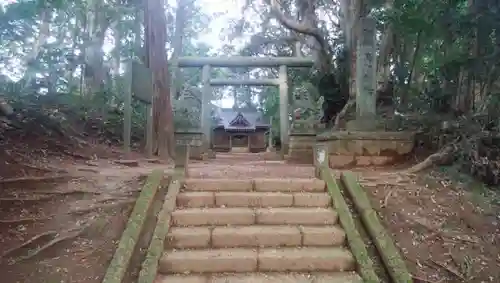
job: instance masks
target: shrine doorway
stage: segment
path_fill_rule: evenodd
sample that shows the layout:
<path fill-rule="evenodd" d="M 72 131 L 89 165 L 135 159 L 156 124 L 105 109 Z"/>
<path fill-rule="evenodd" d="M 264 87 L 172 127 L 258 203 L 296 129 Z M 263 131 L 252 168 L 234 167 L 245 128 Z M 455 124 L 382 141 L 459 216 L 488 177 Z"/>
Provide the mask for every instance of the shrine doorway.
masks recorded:
<path fill-rule="evenodd" d="M 249 148 L 249 139 L 248 135 L 236 134 L 238 135 L 232 135 L 231 138 L 231 143 L 232 147 L 242 147 Z"/>

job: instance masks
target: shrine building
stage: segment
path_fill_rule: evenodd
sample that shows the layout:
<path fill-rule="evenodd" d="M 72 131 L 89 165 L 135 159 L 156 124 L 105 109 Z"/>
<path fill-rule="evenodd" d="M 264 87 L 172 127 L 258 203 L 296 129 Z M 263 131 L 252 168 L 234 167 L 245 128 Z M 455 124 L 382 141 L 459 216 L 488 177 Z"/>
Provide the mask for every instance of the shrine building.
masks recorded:
<path fill-rule="evenodd" d="M 266 150 L 267 146 L 267 141 L 266 134 L 269 132 L 270 126 L 265 120 L 261 112 L 257 110 L 251 109 L 223 108 L 219 108 L 215 110 L 214 116 L 215 124 L 213 128 L 212 139 L 212 145 L 214 150 L 220 152 L 229 152 L 234 147 L 246 147 L 249 152 L 261 152 Z"/>

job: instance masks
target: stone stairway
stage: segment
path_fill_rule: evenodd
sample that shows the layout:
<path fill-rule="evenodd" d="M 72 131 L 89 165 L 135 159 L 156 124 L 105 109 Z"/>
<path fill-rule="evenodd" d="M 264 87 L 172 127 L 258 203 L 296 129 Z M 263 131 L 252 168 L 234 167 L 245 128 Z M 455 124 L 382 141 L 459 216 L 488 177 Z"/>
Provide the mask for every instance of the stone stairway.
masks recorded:
<path fill-rule="evenodd" d="M 361 279 L 355 272 L 356 265 L 353 256 L 345 246 L 345 234 L 339 225 L 337 215 L 331 206 L 331 199 L 325 189 L 325 184 L 322 180 L 312 179 L 266 179 L 244 180 L 210 179 L 188 179 L 185 186 L 177 197 L 177 208 L 172 214 L 172 225 L 165 244 L 165 252 L 160 261 L 156 283 L 220 283 L 224 282 L 239 283 L 289 282 L 312 283 L 362 283 Z"/>

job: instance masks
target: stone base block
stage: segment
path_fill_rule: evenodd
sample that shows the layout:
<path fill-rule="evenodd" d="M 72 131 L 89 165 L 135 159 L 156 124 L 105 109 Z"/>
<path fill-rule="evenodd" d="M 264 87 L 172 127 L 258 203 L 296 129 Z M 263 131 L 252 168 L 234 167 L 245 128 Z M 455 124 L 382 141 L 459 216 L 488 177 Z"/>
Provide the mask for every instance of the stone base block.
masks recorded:
<path fill-rule="evenodd" d="M 375 166 L 383 166 L 392 165 L 398 162 L 397 158 L 389 156 L 364 156 L 342 155 L 330 155 L 329 160 L 329 167 L 335 169 L 341 169 L 354 167 Z"/>
<path fill-rule="evenodd" d="M 202 160 L 202 155 L 205 151 L 202 145 L 203 132 L 186 130 L 184 131 L 178 131 L 175 133 L 176 143 L 178 145 L 190 145 L 190 159 L 198 160 Z"/>
<path fill-rule="evenodd" d="M 414 133 L 410 132 L 388 132 L 384 131 L 376 132 L 363 132 L 341 131 L 331 133 L 327 136 L 318 137 L 319 142 L 326 142 L 328 145 L 330 167 L 335 169 L 353 167 L 376 166 L 392 165 L 404 159 L 406 155 L 412 152 L 414 144 Z"/>
<path fill-rule="evenodd" d="M 264 147 L 250 147 L 249 150 L 249 152 L 254 153 L 265 152 L 266 150 L 266 148 Z"/>
<path fill-rule="evenodd" d="M 191 146 L 189 155 L 190 159 L 195 160 L 203 160 L 202 154 L 203 156 L 204 152 L 204 151 L 202 147 L 200 146 Z"/>
<path fill-rule="evenodd" d="M 280 154 L 283 153 L 285 155 L 287 155 L 289 151 L 289 145 L 287 144 L 281 144 L 281 147 L 280 145 L 279 150 Z"/>
<path fill-rule="evenodd" d="M 231 147 L 227 146 L 228 147 L 220 146 L 214 146 L 213 149 L 213 151 L 218 152 L 226 153 L 231 151 Z"/>
<path fill-rule="evenodd" d="M 205 161 L 209 160 L 209 156 L 207 152 L 205 152 L 200 155 L 200 159 L 198 160 Z"/>
<path fill-rule="evenodd" d="M 216 157 L 216 153 L 213 149 L 209 149 L 207 153 L 208 155 L 208 159 L 215 159 Z"/>
<path fill-rule="evenodd" d="M 287 163 L 298 164 L 312 164 L 314 163 L 313 150 L 307 149 L 302 149 L 298 150 L 297 149 L 293 150 L 290 150 L 289 154 L 287 157 Z"/>
<path fill-rule="evenodd" d="M 290 142 L 287 161 L 290 163 L 301 164 L 314 164 L 314 146 L 316 142 L 316 134 L 290 134 Z"/>

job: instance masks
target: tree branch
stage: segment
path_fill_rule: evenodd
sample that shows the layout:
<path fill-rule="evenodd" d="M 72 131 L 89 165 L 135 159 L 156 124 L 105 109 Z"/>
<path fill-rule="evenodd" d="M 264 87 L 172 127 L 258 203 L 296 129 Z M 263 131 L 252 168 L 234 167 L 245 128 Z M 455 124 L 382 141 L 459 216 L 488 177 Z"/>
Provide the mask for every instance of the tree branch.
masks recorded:
<path fill-rule="evenodd" d="M 299 40 L 296 36 L 289 36 L 278 38 L 272 38 L 258 34 L 251 36 L 250 42 L 243 48 L 246 50 L 252 51 L 259 48 L 263 46 L 274 44 L 278 45 L 283 44 L 291 44 Z"/>
<path fill-rule="evenodd" d="M 315 38 L 324 50 L 329 50 L 329 49 L 324 37 L 321 35 L 321 31 L 317 28 L 308 26 L 302 22 L 298 22 L 291 17 L 288 16 L 281 12 L 280 7 L 277 0 L 271 0 L 271 12 L 279 22 L 283 24 L 287 28 L 296 32 L 311 36 Z"/>

